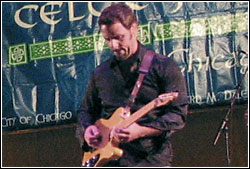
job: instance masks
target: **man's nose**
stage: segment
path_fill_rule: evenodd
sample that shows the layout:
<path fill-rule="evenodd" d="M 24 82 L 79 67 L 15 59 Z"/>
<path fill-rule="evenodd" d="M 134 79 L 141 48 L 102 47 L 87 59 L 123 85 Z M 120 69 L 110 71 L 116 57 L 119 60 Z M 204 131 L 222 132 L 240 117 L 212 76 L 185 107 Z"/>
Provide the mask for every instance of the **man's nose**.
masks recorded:
<path fill-rule="evenodd" d="M 112 39 L 110 42 L 110 48 L 113 50 L 119 49 L 119 41 L 115 39 Z"/>

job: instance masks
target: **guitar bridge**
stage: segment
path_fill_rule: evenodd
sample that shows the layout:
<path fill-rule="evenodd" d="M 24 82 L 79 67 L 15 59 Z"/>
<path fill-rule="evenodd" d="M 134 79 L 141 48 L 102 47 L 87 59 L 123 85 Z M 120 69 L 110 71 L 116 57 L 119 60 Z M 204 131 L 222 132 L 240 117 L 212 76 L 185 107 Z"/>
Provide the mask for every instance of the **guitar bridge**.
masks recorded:
<path fill-rule="evenodd" d="M 82 163 L 82 167 L 94 167 L 97 161 L 99 160 L 100 154 L 98 154 L 94 156 L 88 160 L 84 163 Z"/>

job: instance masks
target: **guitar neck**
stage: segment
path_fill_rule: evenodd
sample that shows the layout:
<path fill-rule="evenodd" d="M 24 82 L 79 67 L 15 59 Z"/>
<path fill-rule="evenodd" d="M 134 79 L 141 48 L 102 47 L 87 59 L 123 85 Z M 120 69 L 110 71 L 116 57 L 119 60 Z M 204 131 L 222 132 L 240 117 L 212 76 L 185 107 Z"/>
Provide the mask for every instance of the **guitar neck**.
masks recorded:
<path fill-rule="evenodd" d="M 139 119 L 145 115 L 157 106 L 155 106 L 156 104 L 156 100 L 153 100 L 146 105 L 141 108 L 130 116 L 125 119 L 119 126 L 123 128 L 125 128 L 129 126 L 133 123 L 137 121 Z"/>

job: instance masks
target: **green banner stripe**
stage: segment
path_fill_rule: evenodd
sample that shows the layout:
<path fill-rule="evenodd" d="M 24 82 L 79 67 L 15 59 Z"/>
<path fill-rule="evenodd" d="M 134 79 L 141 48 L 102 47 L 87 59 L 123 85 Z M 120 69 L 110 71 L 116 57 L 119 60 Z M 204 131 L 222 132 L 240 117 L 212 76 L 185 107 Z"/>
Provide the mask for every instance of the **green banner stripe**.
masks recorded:
<path fill-rule="evenodd" d="M 239 32 L 248 31 L 248 12 L 240 13 L 208 17 L 204 18 L 195 18 L 190 20 L 172 21 L 167 23 L 157 24 L 154 25 L 153 35 L 154 41 L 159 41 L 182 38 L 187 37 L 204 37 L 210 34 L 214 36 L 221 35 L 232 32 Z M 32 44 L 29 44 L 30 59 L 31 61 L 36 60 L 49 58 L 83 53 L 97 51 L 101 51 L 108 48 L 106 43 L 101 34 L 95 33 L 95 34 L 64 39 L 57 40 Z M 17 65 L 24 64 L 28 63 L 27 58 L 26 45 L 24 44 L 9 46 L 9 65 Z M 140 25 L 138 39 L 142 44 L 146 45 L 151 44 L 152 37 L 150 30 L 151 26 L 149 22 L 148 24 Z"/>
<path fill-rule="evenodd" d="M 155 41 L 166 40 L 181 38 L 188 37 L 204 37 L 210 34 L 211 35 L 215 36 L 217 35 L 221 35 L 232 32 L 240 32 L 247 31 L 248 29 L 248 13 L 237 13 L 235 14 L 236 15 L 232 14 L 217 16 L 213 16 L 205 18 L 195 18 L 191 20 L 187 21 L 184 20 L 180 21 L 173 21 L 166 23 L 160 24 L 156 24 L 155 27 L 155 31 L 154 38 Z"/>
<path fill-rule="evenodd" d="M 27 59 L 27 55 L 26 44 L 20 44 L 18 45 L 14 45 L 10 47 L 9 48 L 9 56 L 8 61 L 9 65 L 16 66 L 14 65 L 18 65 L 27 64 L 28 63 Z"/>

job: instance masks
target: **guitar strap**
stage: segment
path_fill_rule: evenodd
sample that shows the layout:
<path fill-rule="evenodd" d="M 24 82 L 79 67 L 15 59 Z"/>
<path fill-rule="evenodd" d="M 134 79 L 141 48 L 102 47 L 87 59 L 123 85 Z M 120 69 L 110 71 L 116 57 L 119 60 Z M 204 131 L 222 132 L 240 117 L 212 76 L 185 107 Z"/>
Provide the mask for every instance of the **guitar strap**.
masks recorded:
<path fill-rule="evenodd" d="M 138 78 L 135 84 L 131 94 L 128 100 L 128 102 L 125 108 L 125 115 L 129 116 L 130 110 L 131 107 L 134 102 L 142 84 L 143 80 L 145 76 L 148 72 L 152 62 L 153 58 L 155 54 L 153 51 L 147 50 L 147 51 L 144 57 L 141 65 L 139 69 L 139 73 L 140 73 Z"/>

